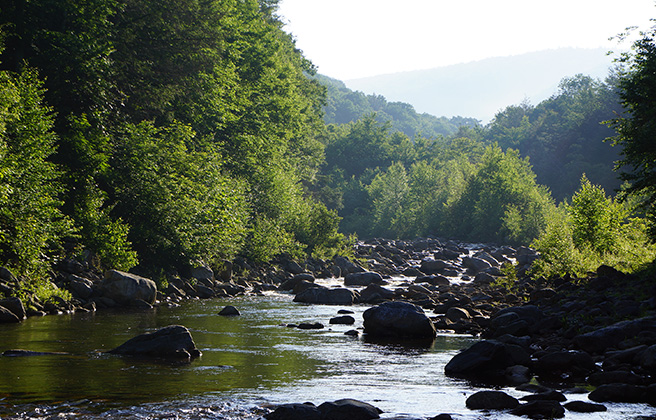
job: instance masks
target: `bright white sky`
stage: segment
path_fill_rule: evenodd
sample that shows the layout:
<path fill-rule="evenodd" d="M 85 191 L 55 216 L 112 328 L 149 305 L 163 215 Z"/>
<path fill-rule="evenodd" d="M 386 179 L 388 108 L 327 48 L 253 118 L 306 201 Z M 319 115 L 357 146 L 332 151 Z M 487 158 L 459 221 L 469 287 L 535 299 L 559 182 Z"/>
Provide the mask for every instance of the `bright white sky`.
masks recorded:
<path fill-rule="evenodd" d="M 285 29 L 296 37 L 297 45 L 316 66 L 321 74 L 342 80 L 413 70 L 433 68 L 498 56 L 506 56 L 562 47 L 605 48 L 619 50 L 617 42 L 608 39 L 622 32 L 629 26 L 639 26 L 642 30 L 651 27 L 650 17 L 656 18 L 655 0 L 350 0 L 280 0 L 279 14 L 287 25 Z"/>

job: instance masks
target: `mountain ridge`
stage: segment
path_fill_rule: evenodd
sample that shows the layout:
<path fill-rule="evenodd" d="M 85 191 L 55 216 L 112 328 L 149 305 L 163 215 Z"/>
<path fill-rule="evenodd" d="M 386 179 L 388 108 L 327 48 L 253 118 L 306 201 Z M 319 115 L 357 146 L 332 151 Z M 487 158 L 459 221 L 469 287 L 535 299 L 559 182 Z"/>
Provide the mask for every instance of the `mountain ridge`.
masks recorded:
<path fill-rule="evenodd" d="M 497 57 L 464 63 L 429 69 L 387 74 L 343 81 L 349 89 L 367 94 L 376 94 L 384 96 L 389 101 L 398 101 L 411 104 L 420 113 L 449 117 L 461 116 L 472 117 L 480 120 L 485 124 L 491 120 L 497 112 L 511 105 L 515 105 L 527 100 L 531 103 L 538 103 L 556 93 L 559 83 L 563 78 L 583 74 L 596 78 L 604 79 L 608 74 L 613 62 L 613 57 L 608 54 L 606 49 L 559 48 L 503 57 Z"/>

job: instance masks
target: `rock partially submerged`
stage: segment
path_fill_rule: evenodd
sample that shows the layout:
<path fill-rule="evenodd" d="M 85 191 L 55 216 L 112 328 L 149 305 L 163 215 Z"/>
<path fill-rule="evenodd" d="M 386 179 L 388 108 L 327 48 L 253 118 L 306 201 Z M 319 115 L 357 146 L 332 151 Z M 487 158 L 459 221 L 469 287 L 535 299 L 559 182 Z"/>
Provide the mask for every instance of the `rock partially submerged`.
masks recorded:
<path fill-rule="evenodd" d="M 178 325 L 172 325 L 160 329 L 154 332 L 141 334 L 127 341 L 123 344 L 107 352 L 112 354 L 136 356 L 152 358 L 156 358 L 189 361 L 200 356 L 201 352 L 197 348 L 189 331 L 186 327 Z"/>
<path fill-rule="evenodd" d="M 311 403 L 298 404 L 300 403 L 285 404 L 278 406 L 273 412 L 269 413 L 264 416 L 267 420 L 368 420 L 380 418 L 379 414 L 383 411 L 372 405 L 361 401 L 350 399 L 342 399 L 331 402 L 325 402 L 318 406 L 318 407 Z"/>
<path fill-rule="evenodd" d="M 344 288 L 328 288 L 320 286 L 309 288 L 295 296 L 294 302 L 316 304 L 339 305 L 352 305 L 357 300 L 358 294 L 352 290 Z"/>
<path fill-rule="evenodd" d="M 392 337 L 425 339 L 433 339 L 436 335 L 436 330 L 431 320 L 427 317 L 422 308 L 406 302 L 398 301 L 392 302 L 385 302 L 377 306 L 367 309 L 363 314 L 364 324 L 364 332 L 369 335 L 380 337 Z"/>

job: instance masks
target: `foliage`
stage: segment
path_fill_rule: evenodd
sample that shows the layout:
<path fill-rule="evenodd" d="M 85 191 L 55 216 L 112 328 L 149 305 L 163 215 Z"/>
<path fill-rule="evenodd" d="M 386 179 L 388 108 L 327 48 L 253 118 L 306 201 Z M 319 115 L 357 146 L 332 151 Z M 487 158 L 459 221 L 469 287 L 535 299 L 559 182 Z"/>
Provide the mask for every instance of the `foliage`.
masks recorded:
<path fill-rule="evenodd" d="M 603 141 L 613 132 L 601 122 L 622 113 L 615 87 L 616 82 L 614 77 L 610 77 L 604 82 L 582 75 L 562 79 L 557 93 L 534 107 L 526 102 L 508 107 L 498 113 L 483 133 L 484 141 L 490 144 L 497 143 L 505 150 L 511 148 L 518 150 L 523 157 L 530 157 L 537 182 L 548 187 L 557 201 L 561 201 L 571 196 L 577 188 L 580 177 L 584 172 L 594 182 L 601 185 L 608 191 L 618 189 L 620 184 L 612 169 L 618 157 L 618 151 Z"/>
<path fill-rule="evenodd" d="M 244 187 L 234 180 L 226 177 L 221 172 L 221 163 L 215 153 L 196 151 L 190 148 L 195 135 L 190 128 L 179 123 L 159 129 L 145 122 L 135 126 L 127 126 L 111 162 L 111 170 L 109 174 L 111 213 L 117 220 L 123 220 L 131 227 L 129 238 L 140 256 L 158 267 L 176 267 L 188 265 L 195 261 L 200 260 L 210 263 L 217 259 L 233 257 L 241 247 L 245 233 L 247 211 Z"/>
<path fill-rule="evenodd" d="M 55 112 L 51 118 L 45 111 L 42 126 L 53 130 L 35 165 L 49 157 L 62 171 L 55 175 L 52 167 L 36 172 L 47 178 L 53 190 L 49 197 L 61 198 L 63 202 L 41 203 L 39 210 L 63 213 L 77 228 L 78 249 L 88 248 L 101 258 L 103 266 L 127 269 L 139 263 L 145 271 L 158 272 L 163 268 L 181 268 L 198 260 L 211 264 L 214 260 L 249 254 L 261 261 L 281 252 L 329 253 L 340 248 L 346 239 L 337 234 L 338 217 L 309 194 L 324 155 L 318 136 L 323 127 L 321 111 L 324 102 L 324 88 L 307 76 L 315 70 L 302 55 L 276 15 L 277 1 L 105 0 L 64 1 L 38 0 L 31 2 L 10 2 L 0 17 L 7 44 L 0 57 L 0 68 L 16 73 L 27 65 L 37 68 L 44 82 L 45 99 Z M 34 255 L 45 246 L 38 241 L 21 253 Z M 6 187 L 1 199 L 18 203 Z M 57 244 L 64 236 L 53 232 L 48 238 Z M 14 173 L 3 164 L 3 181 Z M 13 257 L 3 247 L 2 264 Z M 7 243 L 23 247 L 6 233 Z M 13 158 L 14 150 L 2 149 L 6 156 Z"/>
<path fill-rule="evenodd" d="M 656 172 L 653 168 L 656 164 L 656 149 L 654 143 L 656 104 L 653 97 L 656 93 L 656 26 L 648 31 L 642 34 L 642 38 L 634 43 L 632 52 L 623 56 L 620 62 L 623 66 L 619 73 L 619 87 L 621 101 L 626 110 L 626 115 L 613 118 L 608 124 L 616 130 L 616 135 L 613 139 L 613 144 L 621 146 L 621 158 L 617 167 L 622 170 L 620 177 L 630 183 L 626 190 L 627 194 L 640 200 L 640 206 L 649 222 L 651 239 L 656 239 Z"/>
<path fill-rule="evenodd" d="M 70 232 L 70 223 L 60 212 L 60 199 L 61 185 L 58 181 L 59 172 L 54 164 L 48 160 L 54 152 L 56 138 L 52 130 L 53 123 L 51 109 L 42 103 L 42 87 L 34 71 L 26 71 L 12 77 L 8 72 L 0 72 L 0 262 L 11 267 L 24 276 L 37 279 L 44 275 L 60 238 Z"/>
<path fill-rule="evenodd" d="M 540 234 L 546 224 L 546 214 L 552 210 L 553 205 L 549 192 L 535 182 L 535 178 L 527 159 L 521 159 L 518 152 L 510 150 L 505 153 L 496 145 L 487 148 L 474 175 L 468 179 L 466 187 L 461 196 L 451 207 L 444 227 L 451 235 L 470 240 L 497 241 L 507 243 L 527 243 Z"/>
<path fill-rule="evenodd" d="M 531 244 L 540 252 L 540 258 L 533 266 L 533 274 L 548 277 L 562 276 L 568 274 L 579 276 L 596 269 L 603 263 L 627 272 L 634 272 L 648 265 L 656 256 L 656 246 L 649 241 L 645 221 L 631 216 L 631 209 L 627 204 L 606 196 L 605 192 L 600 186 L 592 185 L 584 175 L 579 189 L 574 196 L 570 205 L 563 203 L 550 219 L 544 233 Z"/>

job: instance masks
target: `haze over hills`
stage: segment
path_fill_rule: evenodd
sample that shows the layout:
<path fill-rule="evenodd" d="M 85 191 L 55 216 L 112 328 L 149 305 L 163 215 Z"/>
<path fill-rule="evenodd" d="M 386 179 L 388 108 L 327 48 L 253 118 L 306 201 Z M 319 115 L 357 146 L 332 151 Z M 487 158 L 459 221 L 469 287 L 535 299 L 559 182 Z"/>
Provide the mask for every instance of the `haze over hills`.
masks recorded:
<path fill-rule="evenodd" d="M 586 49 L 564 48 L 530 53 L 514 56 L 493 58 L 467 63 L 431 69 L 383 75 L 344 81 L 348 88 L 370 94 L 383 95 L 388 101 L 401 101 L 413 105 L 417 112 L 448 117 L 460 116 L 478 118 L 483 124 L 487 124 L 497 112 L 510 105 L 516 105 L 527 99 L 533 105 L 555 94 L 559 83 L 563 78 L 583 74 L 604 80 L 608 75 L 609 70 L 613 65 L 613 57 L 608 55 L 606 49 Z"/>

